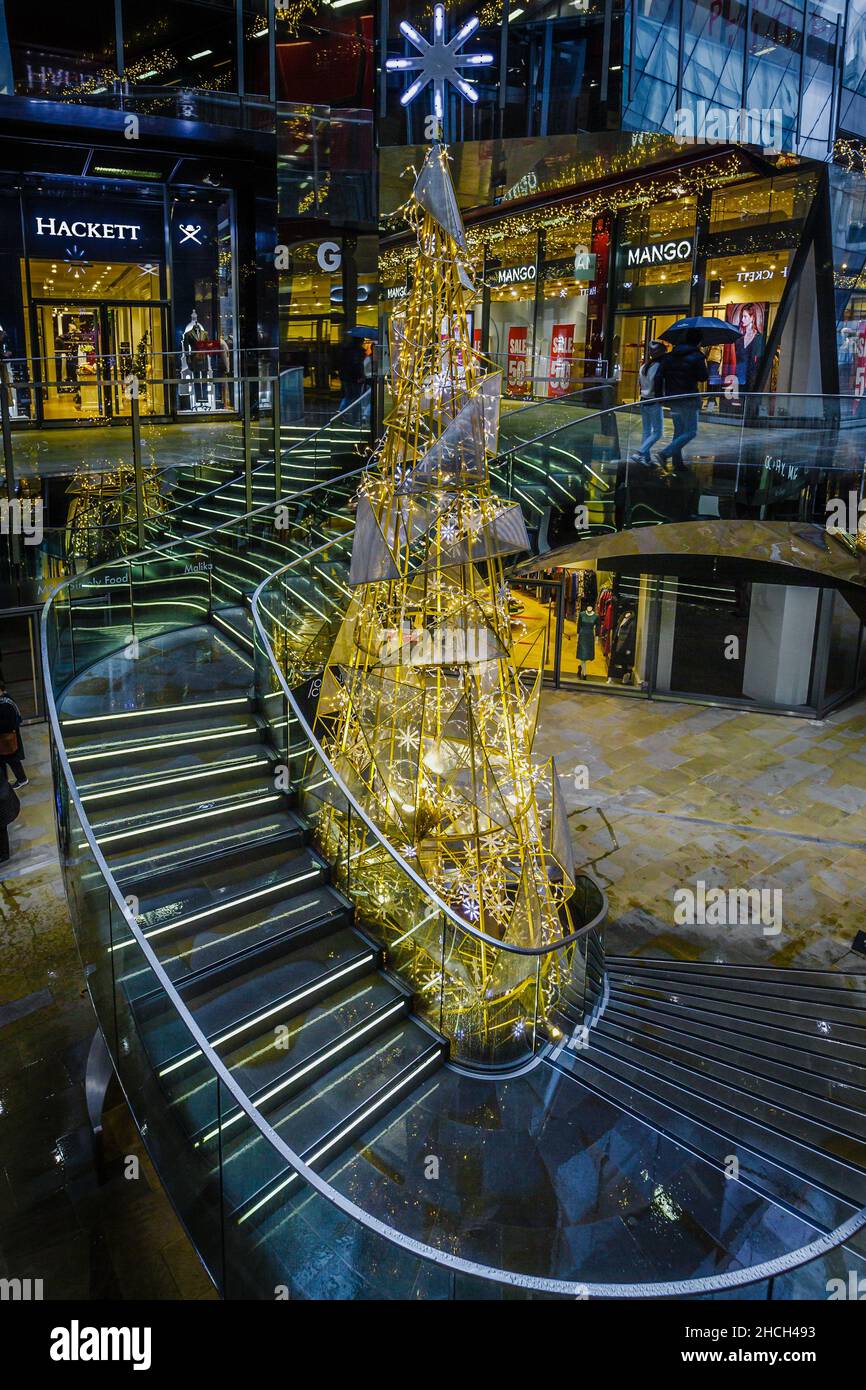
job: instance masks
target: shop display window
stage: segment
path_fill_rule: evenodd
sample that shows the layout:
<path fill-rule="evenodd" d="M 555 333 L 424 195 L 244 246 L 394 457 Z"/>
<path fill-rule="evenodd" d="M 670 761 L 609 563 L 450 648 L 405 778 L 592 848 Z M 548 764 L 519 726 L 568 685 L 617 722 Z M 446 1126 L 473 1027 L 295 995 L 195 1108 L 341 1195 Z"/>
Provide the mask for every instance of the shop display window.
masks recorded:
<path fill-rule="evenodd" d="M 485 277 L 490 297 L 489 332 L 489 355 L 503 371 L 504 390 L 507 395 L 518 398 L 532 395 L 534 379 L 539 373 L 535 353 L 535 307 L 538 261 L 537 236 L 509 236 L 490 250 L 495 257 L 485 265 Z"/>
<path fill-rule="evenodd" d="M 736 345 L 715 346 L 708 350 L 709 388 L 719 390 L 736 382 L 739 392 L 754 391 L 758 372 L 763 360 L 767 342 L 787 281 L 793 251 L 768 251 L 711 259 L 706 264 L 704 316 L 721 318 L 740 331 L 742 338 Z"/>

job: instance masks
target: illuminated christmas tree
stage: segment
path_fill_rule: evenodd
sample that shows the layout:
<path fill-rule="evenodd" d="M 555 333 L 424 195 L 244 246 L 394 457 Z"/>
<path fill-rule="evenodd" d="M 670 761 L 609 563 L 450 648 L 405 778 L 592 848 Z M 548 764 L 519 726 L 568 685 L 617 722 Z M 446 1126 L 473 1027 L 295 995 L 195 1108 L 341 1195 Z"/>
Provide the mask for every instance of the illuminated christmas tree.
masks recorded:
<path fill-rule="evenodd" d="M 430 150 L 415 187 L 411 207 L 419 241 L 414 278 L 404 311 L 392 321 L 391 368 L 393 406 L 380 450 L 359 497 L 349 579 L 352 596 L 325 670 L 317 713 L 318 733 L 338 772 L 372 821 L 458 915 L 493 941 L 534 948 L 560 938 L 570 929 L 564 909 L 574 885 L 573 856 L 563 801 L 552 762 L 541 768 L 531 758 L 540 684 L 542 632 L 519 668 L 513 654 L 510 591 L 504 577 L 503 558 L 530 548 L 520 506 L 504 503 L 491 492 L 487 461 L 497 450 L 501 376 L 480 364 L 469 339 L 468 310 L 474 297 L 462 225 L 443 147 Z M 419 921 L 417 903 L 391 860 L 354 819 L 351 847 L 353 896 L 386 933 L 392 961 L 411 972 L 417 988 L 435 998 L 444 984 L 446 1031 L 483 1033 L 531 1027 L 520 1007 L 533 994 L 539 957 L 514 955 L 457 930 L 443 949 L 441 920 Z M 346 813 L 332 804 L 319 821 L 334 862 L 344 859 L 349 827 Z M 558 983 L 544 980 L 549 999 Z"/>

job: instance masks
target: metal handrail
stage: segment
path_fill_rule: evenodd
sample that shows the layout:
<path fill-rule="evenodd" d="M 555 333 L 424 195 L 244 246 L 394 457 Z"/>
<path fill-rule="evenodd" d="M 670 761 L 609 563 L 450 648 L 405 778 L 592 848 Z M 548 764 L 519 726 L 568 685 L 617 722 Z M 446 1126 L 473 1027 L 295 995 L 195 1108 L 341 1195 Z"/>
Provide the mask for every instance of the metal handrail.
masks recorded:
<path fill-rule="evenodd" d="M 46 683 L 46 704 L 55 750 L 79 824 L 121 919 L 125 922 L 161 988 L 212 1071 L 256 1129 L 287 1164 L 313 1189 L 352 1219 L 396 1247 L 412 1254 L 420 1261 L 479 1281 L 566 1298 L 666 1298 L 690 1296 L 748 1286 L 792 1271 L 837 1248 L 866 1226 L 866 1206 L 851 1216 L 847 1221 L 798 1250 L 752 1267 L 695 1279 L 639 1284 L 597 1283 L 551 1279 L 478 1264 L 415 1240 L 369 1214 L 320 1177 L 280 1136 L 251 1102 L 197 1024 L 158 959 L 127 904 L 100 849 L 78 793 L 64 744 L 50 676 L 51 661 L 48 649 L 49 613 L 59 593 L 75 580 L 67 580 L 47 599 L 42 612 L 40 642 L 43 667 L 50 675 Z M 97 572 L 132 560 L 127 558 L 93 568 Z M 272 503 L 241 519 L 245 521 L 276 505 Z M 209 532 L 231 529 L 224 525 Z"/>
<path fill-rule="evenodd" d="M 544 441 L 569 429 L 584 425 L 603 416 L 629 411 L 638 413 L 646 401 L 617 403 L 589 413 L 574 420 L 562 422 L 548 430 L 527 440 L 519 441 L 503 451 L 491 462 L 498 465 L 520 450 Z M 863 398 L 849 393 L 834 395 L 827 393 L 742 393 L 739 399 L 746 407 L 748 403 L 763 399 L 774 400 L 825 400 L 836 401 L 849 400 L 862 402 Z M 675 396 L 652 397 L 649 403 L 664 406 L 683 400 L 693 401 L 696 395 L 702 400 L 710 398 L 727 398 L 725 389 L 720 388 L 706 391 L 695 390 Z M 785 416 L 772 416 L 772 422 L 787 429 Z M 557 404 L 555 401 L 533 402 L 534 406 Z M 745 418 L 738 420 L 732 416 L 732 423 L 745 425 Z M 802 421 L 794 428 L 804 428 Z M 866 428 L 866 418 L 861 422 L 851 423 L 862 423 Z M 816 428 L 822 423 L 816 419 Z M 599 387 L 608 383 L 601 381 Z"/>

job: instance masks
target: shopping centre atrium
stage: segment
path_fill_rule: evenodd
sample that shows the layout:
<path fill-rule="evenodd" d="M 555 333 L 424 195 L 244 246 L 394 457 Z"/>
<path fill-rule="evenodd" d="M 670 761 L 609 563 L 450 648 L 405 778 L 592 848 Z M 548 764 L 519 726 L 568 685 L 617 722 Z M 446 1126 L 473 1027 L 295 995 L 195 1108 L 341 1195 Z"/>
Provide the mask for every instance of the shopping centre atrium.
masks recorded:
<path fill-rule="evenodd" d="M 0 1281 L 48 1300 L 555 1300 L 836 1301 L 866 1287 L 866 938 L 861 926 L 866 836 L 866 12 L 852 0 L 723 16 L 601 1 L 397 12 L 389 3 L 136 5 L 123 0 L 51 35 L 13 6 L 0 37 L 0 406 L 4 460 L 0 587 Z"/>

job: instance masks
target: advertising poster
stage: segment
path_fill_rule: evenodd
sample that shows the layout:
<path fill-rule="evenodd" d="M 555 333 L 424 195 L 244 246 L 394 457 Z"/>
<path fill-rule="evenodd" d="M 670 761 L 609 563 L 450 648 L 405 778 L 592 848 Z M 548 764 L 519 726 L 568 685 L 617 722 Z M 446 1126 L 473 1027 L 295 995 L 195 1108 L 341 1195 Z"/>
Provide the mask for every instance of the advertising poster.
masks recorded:
<path fill-rule="evenodd" d="M 507 333 L 507 394 L 513 396 L 521 396 L 530 394 L 531 380 L 527 365 L 528 331 L 527 326 L 509 326 Z"/>
<path fill-rule="evenodd" d="M 554 397 L 567 394 L 570 388 L 575 328 L 574 324 L 555 324 L 551 336 L 549 371 L 549 396 Z"/>
<path fill-rule="evenodd" d="M 741 391 L 752 391 L 754 387 L 758 369 L 765 348 L 769 303 L 731 303 L 726 306 L 726 321 L 737 329 L 742 336 L 733 343 L 724 345 L 721 374 L 723 381 L 734 375 Z"/>

